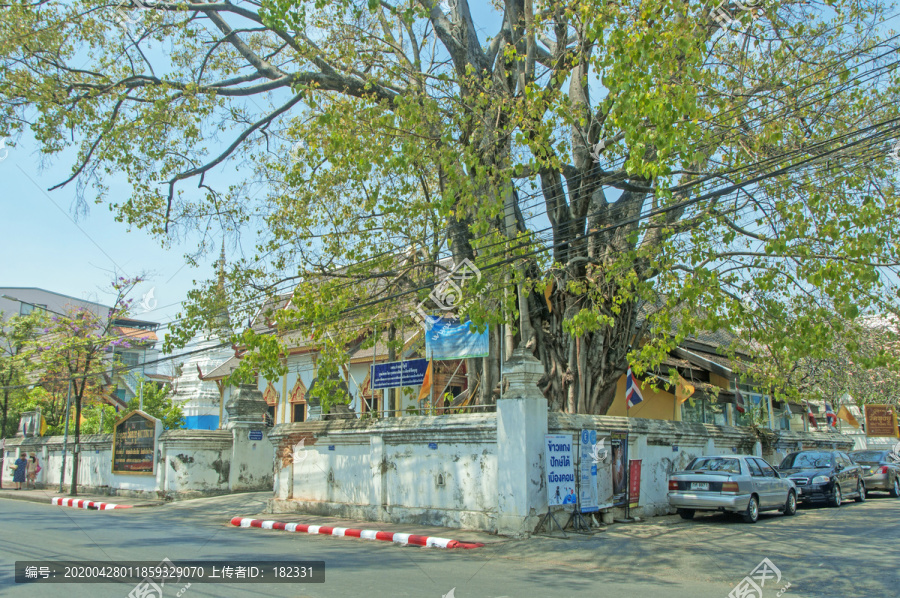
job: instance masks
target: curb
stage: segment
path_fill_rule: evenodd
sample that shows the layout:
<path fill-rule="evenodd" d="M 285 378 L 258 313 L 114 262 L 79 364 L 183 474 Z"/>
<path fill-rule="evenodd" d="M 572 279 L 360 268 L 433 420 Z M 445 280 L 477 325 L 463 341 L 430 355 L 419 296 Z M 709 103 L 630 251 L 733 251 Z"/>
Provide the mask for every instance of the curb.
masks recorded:
<path fill-rule="evenodd" d="M 72 507 L 77 508 L 103 510 L 118 509 L 133 508 L 133 505 L 121 505 L 110 503 L 97 502 L 79 499 L 55 497 L 51 499 L 51 504 L 59 506 Z"/>
<path fill-rule="evenodd" d="M 410 534 L 365 530 L 294 523 L 288 523 L 239 517 L 235 517 L 230 520 L 232 525 L 240 527 L 250 527 L 316 534 L 359 538 L 363 539 L 388 541 L 401 545 L 411 545 L 451 549 L 455 548 L 470 549 L 484 547 L 484 543 L 469 543 L 448 539 Z"/>

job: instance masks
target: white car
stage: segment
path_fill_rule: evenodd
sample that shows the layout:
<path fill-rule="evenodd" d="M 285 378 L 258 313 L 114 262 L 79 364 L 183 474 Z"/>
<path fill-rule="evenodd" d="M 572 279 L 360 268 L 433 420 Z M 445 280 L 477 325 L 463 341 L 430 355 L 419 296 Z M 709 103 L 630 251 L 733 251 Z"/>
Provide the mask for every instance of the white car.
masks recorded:
<path fill-rule="evenodd" d="M 793 481 L 783 477 L 762 458 L 743 455 L 720 455 L 694 458 L 684 471 L 674 472 L 669 476 L 668 502 L 683 519 L 692 519 L 696 511 L 720 511 L 740 513 L 746 522 L 755 523 L 761 511 L 778 511 L 790 516 L 797 512 L 797 491 Z"/>

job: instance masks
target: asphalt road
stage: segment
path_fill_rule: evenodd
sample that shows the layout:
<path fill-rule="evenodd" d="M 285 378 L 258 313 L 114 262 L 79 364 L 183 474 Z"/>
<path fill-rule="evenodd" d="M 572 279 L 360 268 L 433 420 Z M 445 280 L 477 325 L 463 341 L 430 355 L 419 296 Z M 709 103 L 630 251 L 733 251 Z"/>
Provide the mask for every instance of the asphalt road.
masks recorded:
<path fill-rule="evenodd" d="M 699 515 L 690 523 L 671 517 L 651 519 L 641 523 L 616 525 L 591 537 L 545 538 L 501 542 L 476 550 L 446 550 L 396 546 L 389 543 L 241 528 L 229 525 L 230 516 L 259 514 L 265 495 L 230 496 L 150 508 L 100 512 L 0 499 L 0 594 L 6 597 L 127 598 L 134 584 L 14 584 L 13 567 L 15 560 L 101 560 L 105 561 L 218 560 L 323 560 L 326 564 L 325 584 L 185 584 L 166 584 L 163 595 L 183 598 L 247 596 L 310 597 L 523 598 L 553 596 L 579 597 L 614 596 L 618 597 L 725 598 L 766 557 L 779 572 L 780 580 L 771 569 L 761 596 L 870 597 L 900 596 L 900 500 L 873 496 L 864 504 L 846 503 L 840 508 L 801 509 L 794 518 L 766 514 L 753 526 L 723 515 Z M 302 521 L 297 517 L 279 517 L 285 521 Z"/>

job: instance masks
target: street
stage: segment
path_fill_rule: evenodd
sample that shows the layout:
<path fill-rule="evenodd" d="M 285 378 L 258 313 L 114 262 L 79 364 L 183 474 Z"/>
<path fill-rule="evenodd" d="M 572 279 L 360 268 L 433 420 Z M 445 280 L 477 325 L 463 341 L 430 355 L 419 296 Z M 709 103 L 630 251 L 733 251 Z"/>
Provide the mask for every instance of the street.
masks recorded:
<path fill-rule="evenodd" d="M 153 561 L 186 559 L 201 560 L 325 560 L 327 581 L 323 584 L 218 584 L 166 585 L 165 596 L 282 596 L 291 598 L 357 596 L 377 598 L 390 596 L 471 598 L 538 597 L 550 595 L 645 597 L 649 596 L 725 598 L 766 557 L 779 572 L 780 580 L 770 570 L 762 596 L 883 597 L 897 596 L 900 528 L 900 501 L 873 494 L 865 504 L 845 503 L 840 509 L 804 508 L 793 519 L 767 513 L 753 526 L 722 515 L 699 515 L 691 523 L 669 516 L 632 524 L 617 524 L 588 538 L 569 533 L 569 539 L 540 537 L 500 541 L 475 550 L 445 550 L 395 546 L 390 543 L 233 527 L 229 523 L 230 516 L 260 514 L 268 493 L 254 493 L 175 503 L 159 507 L 97 512 L 0 498 L 0 586 L 6 596 L 126 597 L 134 586 L 124 584 L 15 585 L 13 570 L 14 560 L 54 560 Z M 279 516 L 277 520 L 315 522 L 301 516 Z"/>

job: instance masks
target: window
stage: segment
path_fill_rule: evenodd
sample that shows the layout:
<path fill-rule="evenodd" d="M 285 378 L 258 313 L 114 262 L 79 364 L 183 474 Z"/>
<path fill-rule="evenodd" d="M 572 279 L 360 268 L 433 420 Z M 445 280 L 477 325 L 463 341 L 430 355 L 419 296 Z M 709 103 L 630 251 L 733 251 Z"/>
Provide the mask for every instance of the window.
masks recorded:
<path fill-rule="evenodd" d="M 140 358 L 139 353 L 135 352 L 122 352 L 115 354 L 117 359 L 123 364 L 128 367 L 135 367 L 139 365 Z"/>
<path fill-rule="evenodd" d="M 265 416 L 265 424 L 268 428 L 274 426 L 275 418 L 275 406 L 270 404 L 267 409 Z"/>
<path fill-rule="evenodd" d="M 739 460 L 735 458 L 710 457 L 708 458 L 698 458 L 691 462 L 687 469 L 693 471 L 728 472 L 728 473 L 741 474 L 741 469 Z"/>
<path fill-rule="evenodd" d="M 858 463 L 878 463 L 890 455 L 890 453 L 883 451 L 857 451 L 850 454 L 853 460 Z"/>
<path fill-rule="evenodd" d="M 35 308 L 39 309 L 46 310 L 47 306 L 46 304 L 35 304 L 20 302 L 20 315 L 28 315 L 32 313 L 35 309 Z"/>
<path fill-rule="evenodd" d="M 758 464 L 762 472 L 765 477 L 778 477 L 774 469 L 766 462 L 762 459 L 757 458 L 752 460 Z"/>
<path fill-rule="evenodd" d="M 756 477 L 764 477 L 764 473 L 755 459 L 747 459 L 747 463 L 750 470 L 751 476 Z"/>
<path fill-rule="evenodd" d="M 306 403 L 293 403 L 292 406 L 292 422 L 301 422 L 305 421 L 305 411 Z"/>
<path fill-rule="evenodd" d="M 717 425 L 726 425 L 724 409 L 724 404 L 700 399 L 693 400 L 689 400 L 682 404 L 682 421 L 690 422 L 716 424 Z"/>
<path fill-rule="evenodd" d="M 789 455 L 784 459 L 781 465 L 781 469 L 804 468 L 832 468 L 834 462 L 832 454 L 827 452 L 802 452 Z"/>

